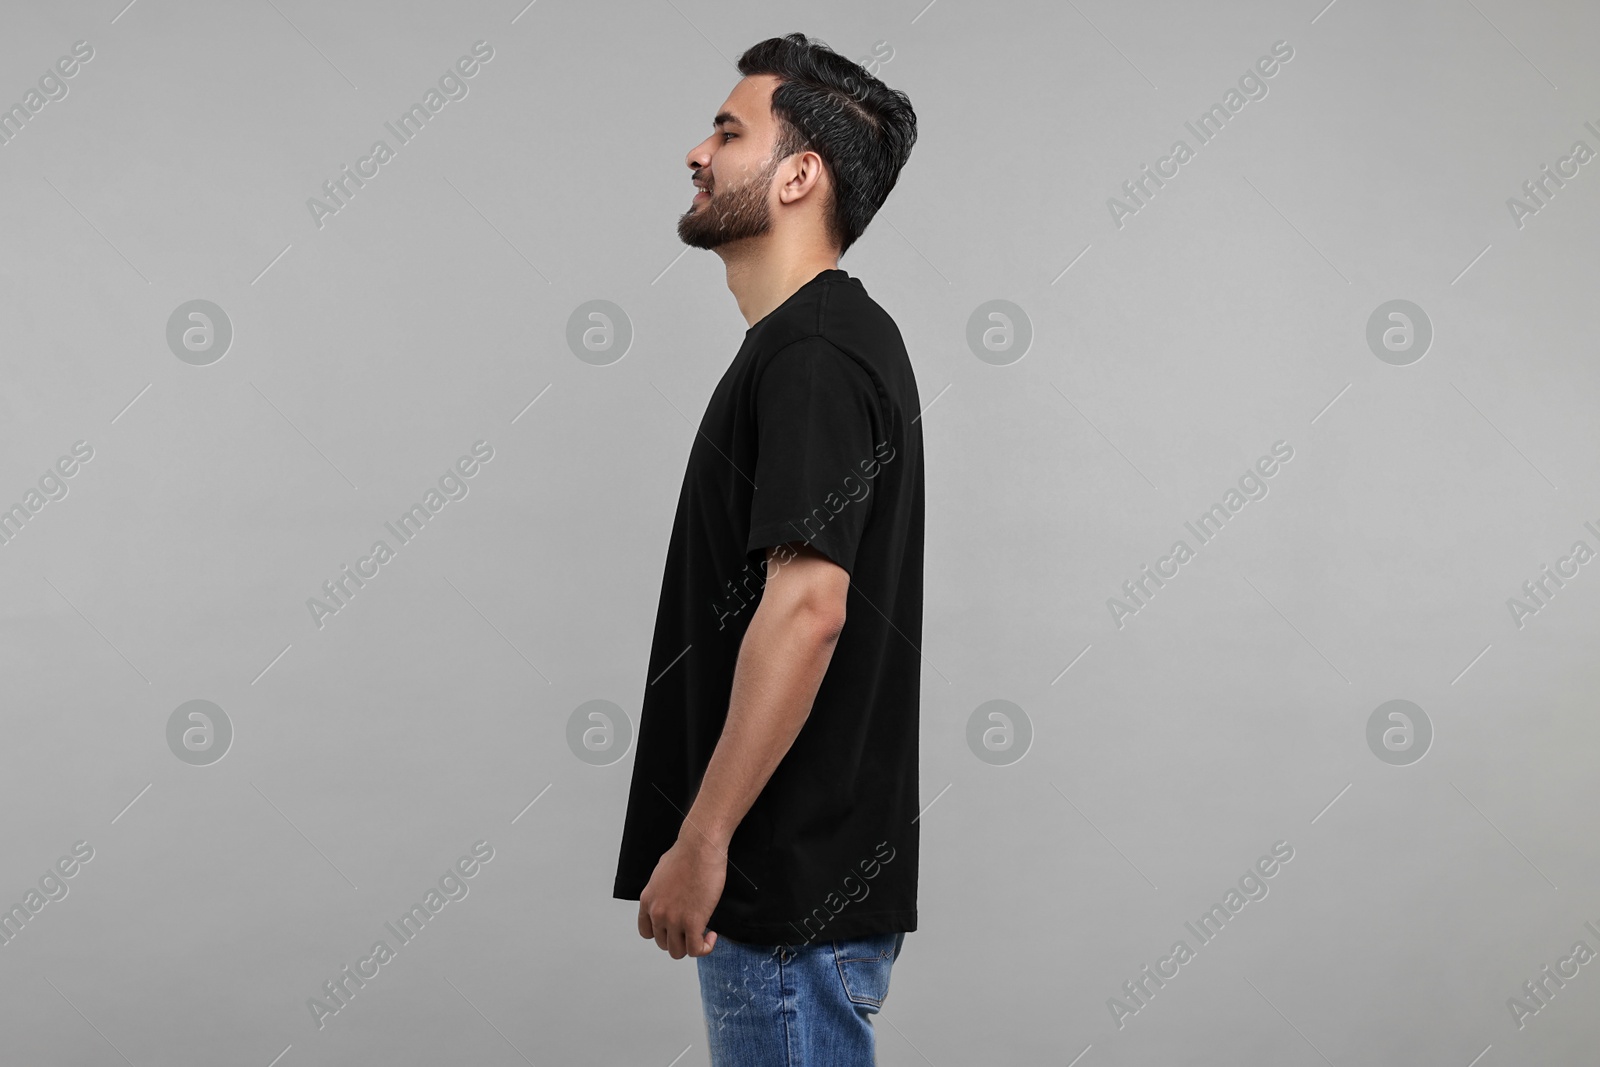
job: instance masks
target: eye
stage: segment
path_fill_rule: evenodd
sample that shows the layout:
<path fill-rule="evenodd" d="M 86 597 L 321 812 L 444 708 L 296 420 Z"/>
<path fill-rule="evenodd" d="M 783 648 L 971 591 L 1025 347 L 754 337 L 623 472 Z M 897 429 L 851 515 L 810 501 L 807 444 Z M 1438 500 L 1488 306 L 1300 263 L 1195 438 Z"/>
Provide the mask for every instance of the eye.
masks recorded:
<path fill-rule="evenodd" d="M 723 131 L 722 135 L 724 139 L 731 138 L 737 135 L 730 132 Z"/>

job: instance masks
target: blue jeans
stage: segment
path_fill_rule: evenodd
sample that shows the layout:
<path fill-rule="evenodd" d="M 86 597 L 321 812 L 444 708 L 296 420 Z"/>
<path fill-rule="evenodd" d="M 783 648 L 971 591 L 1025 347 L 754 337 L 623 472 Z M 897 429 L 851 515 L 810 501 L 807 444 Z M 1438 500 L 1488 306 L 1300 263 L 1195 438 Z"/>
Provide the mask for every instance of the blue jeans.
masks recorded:
<path fill-rule="evenodd" d="M 873 1067 L 875 1034 L 870 1019 L 887 997 L 891 968 L 902 947 L 905 933 L 888 933 L 794 946 L 748 944 L 719 936 L 710 954 L 696 959 L 713 1067 Z"/>

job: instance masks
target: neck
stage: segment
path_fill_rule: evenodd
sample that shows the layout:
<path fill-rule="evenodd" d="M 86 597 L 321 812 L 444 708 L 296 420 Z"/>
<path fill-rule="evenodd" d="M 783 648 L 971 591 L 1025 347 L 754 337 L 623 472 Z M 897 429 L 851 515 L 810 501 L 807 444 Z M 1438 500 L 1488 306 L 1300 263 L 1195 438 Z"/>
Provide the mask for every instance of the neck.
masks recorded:
<path fill-rule="evenodd" d="M 763 238 L 728 243 L 716 250 L 725 262 L 728 287 L 735 297 L 740 312 L 749 326 L 753 326 L 821 272 L 837 268 L 838 252 L 824 248 L 778 249 L 769 244 L 762 245 Z"/>

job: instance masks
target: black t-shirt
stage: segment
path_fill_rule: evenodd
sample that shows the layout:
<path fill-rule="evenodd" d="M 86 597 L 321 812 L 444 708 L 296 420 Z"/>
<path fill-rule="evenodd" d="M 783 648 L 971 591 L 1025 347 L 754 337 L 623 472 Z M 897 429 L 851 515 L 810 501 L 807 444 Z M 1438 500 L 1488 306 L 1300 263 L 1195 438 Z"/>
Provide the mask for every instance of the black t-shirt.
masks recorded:
<path fill-rule="evenodd" d="M 923 581 L 924 481 L 919 395 L 910 362 L 895 322 L 845 270 L 829 269 L 814 277 L 753 327 L 710 398 L 688 459 L 665 565 L 614 891 L 614 897 L 637 901 L 661 855 L 673 845 L 725 723 L 739 646 L 761 596 L 768 546 L 806 541 L 851 574 L 845 622 L 810 713 L 799 734 L 731 838 L 725 889 L 707 927 L 736 941 L 796 944 L 916 929 L 919 687 Z"/>

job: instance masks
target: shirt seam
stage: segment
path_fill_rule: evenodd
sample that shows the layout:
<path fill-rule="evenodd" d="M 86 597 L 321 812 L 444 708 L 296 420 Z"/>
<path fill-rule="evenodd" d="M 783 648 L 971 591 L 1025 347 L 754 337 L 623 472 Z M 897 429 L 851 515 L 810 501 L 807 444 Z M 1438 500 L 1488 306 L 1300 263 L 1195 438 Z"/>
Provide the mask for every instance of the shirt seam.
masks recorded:
<path fill-rule="evenodd" d="M 823 330 L 829 305 L 837 284 L 841 284 L 843 280 L 835 278 L 825 284 L 818 305 L 816 334 L 833 348 L 855 361 L 867 375 L 878 395 L 882 408 L 881 414 L 890 438 L 889 442 L 893 447 L 898 431 L 893 404 L 886 387 L 872 367 L 863 360 L 828 339 Z M 873 441 L 874 447 L 879 443 Z"/>
<path fill-rule="evenodd" d="M 865 360 L 837 344 L 819 328 L 813 332 L 795 339 L 781 347 L 771 356 L 754 386 L 754 390 L 758 394 L 772 363 L 796 345 L 814 338 L 820 339 L 832 350 L 855 365 L 867 378 L 873 388 L 880 418 L 887 430 L 890 445 L 894 445 L 899 429 L 893 405 L 885 385 L 874 368 Z M 873 442 L 875 448 L 880 442 Z"/>

